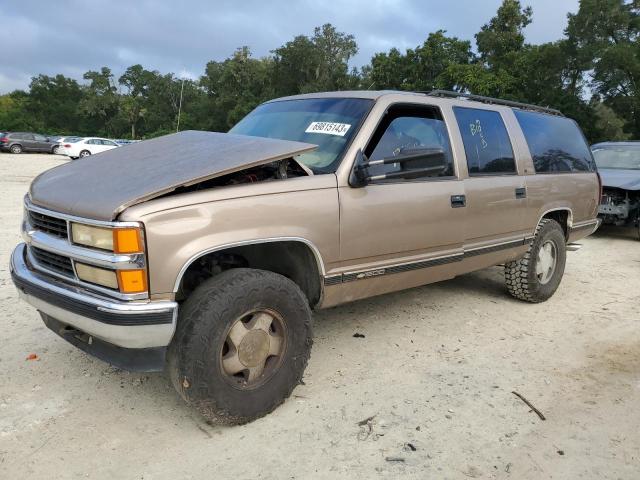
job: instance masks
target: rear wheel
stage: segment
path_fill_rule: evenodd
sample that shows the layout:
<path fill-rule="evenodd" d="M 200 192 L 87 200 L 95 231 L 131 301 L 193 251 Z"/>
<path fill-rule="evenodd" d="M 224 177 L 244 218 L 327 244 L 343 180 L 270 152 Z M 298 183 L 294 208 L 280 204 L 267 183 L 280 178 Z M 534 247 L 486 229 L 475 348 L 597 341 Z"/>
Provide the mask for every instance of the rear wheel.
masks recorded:
<path fill-rule="evenodd" d="M 91 152 L 87 150 L 82 150 L 79 155 L 80 158 L 88 156 L 92 155 L 91 154 Z"/>
<path fill-rule="evenodd" d="M 505 281 L 509 293 L 516 298 L 533 303 L 537 303 L 545 301 L 553 295 L 558 288 L 564 272 L 566 260 L 566 243 L 564 233 L 561 226 L 554 220 L 544 218 L 538 225 L 534 239 L 524 257 L 519 260 L 505 264 Z"/>
<path fill-rule="evenodd" d="M 23 149 L 21 145 L 17 144 L 15 144 L 10 147 L 10 149 L 11 153 L 15 154 L 19 154 L 22 153 Z"/>
<path fill-rule="evenodd" d="M 286 399 L 300 382 L 309 357 L 312 343 L 311 313 L 307 299 L 298 286 L 286 277 L 267 271 L 248 269 L 231 269 L 206 281 L 195 290 L 182 306 L 176 332 L 168 351 L 168 368 L 173 385 L 183 398 L 206 418 L 220 424 L 242 424 L 263 416 L 272 411 Z"/>

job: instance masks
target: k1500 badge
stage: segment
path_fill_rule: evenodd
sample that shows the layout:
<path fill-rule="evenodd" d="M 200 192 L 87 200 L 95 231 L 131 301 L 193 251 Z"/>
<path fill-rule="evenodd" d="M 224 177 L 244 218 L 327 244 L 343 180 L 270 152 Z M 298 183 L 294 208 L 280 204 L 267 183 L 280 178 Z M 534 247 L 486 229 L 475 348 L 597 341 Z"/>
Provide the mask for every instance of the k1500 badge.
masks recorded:
<path fill-rule="evenodd" d="M 384 275 L 385 273 L 385 269 L 378 269 L 380 270 L 376 270 L 364 272 L 357 275 L 356 278 L 361 279 L 377 276 Z"/>

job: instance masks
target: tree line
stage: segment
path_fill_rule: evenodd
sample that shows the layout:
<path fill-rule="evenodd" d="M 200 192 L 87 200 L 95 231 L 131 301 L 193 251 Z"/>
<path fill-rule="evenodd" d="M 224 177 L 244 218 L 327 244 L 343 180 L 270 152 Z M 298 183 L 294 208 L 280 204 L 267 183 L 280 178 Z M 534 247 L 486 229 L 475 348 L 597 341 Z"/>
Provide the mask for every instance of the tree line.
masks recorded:
<path fill-rule="evenodd" d="M 180 109 L 180 129 L 225 131 L 260 103 L 275 97 L 320 91 L 354 89 L 389 89 L 423 91 L 447 89 L 553 107 L 578 121 L 590 141 L 640 139 L 640 0 L 580 0 L 578 13 L 568 15 L 568 24 L 561 39 L 539 45 L 527 44 L 523 31 L 532 21 L 533 10 L 517 0 L 503 0 L 494 17 L 475 34 L 475 50 L 470 40 L 448 36 L 444 29 L 429 33 L 422 44 L 404 51 L 395 48 L 374 55 L 369 64 L 359 69 L 349 69 L 349 61 L 359 50 L 354 36 L 337 30 L 330 24 L 315 28 L 312 35 L 299 35 L 262 58 L 253 57 L 248 47 L 241 47 L 225 60 L 207 62 L 203 76 L 196 80 L 182 80 L 174 74 L 145 69 L 142 65 L 132 65 L 117 79 L 108 67 L 86 72 L 82 83 L 63 75 L 33 77 L 28 91 L 19 90 L 0 96 L 0 130 L 26 130 L 54 134 L 100 135 L 118 138 L 148 138 L 176 131 Z"/>

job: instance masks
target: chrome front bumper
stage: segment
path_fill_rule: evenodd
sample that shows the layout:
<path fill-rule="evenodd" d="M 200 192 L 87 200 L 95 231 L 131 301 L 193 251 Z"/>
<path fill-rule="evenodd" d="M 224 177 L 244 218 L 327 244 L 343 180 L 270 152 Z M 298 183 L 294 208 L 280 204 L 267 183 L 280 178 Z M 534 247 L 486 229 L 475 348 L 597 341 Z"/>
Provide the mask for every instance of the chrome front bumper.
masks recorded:
<path fill-rule="evenodd" d="M 178 306 L 176 302 L 168 301 L 121 301 L 89 292 L 81 287 L 69 284 L 29 268 L 25 259 L 26 245 L 22 242 L 15 249 L 12 255 L 10 266 L 12 278 L 22 298 L 42 313 L 66 325 L 98 339 L 118 347 L 133 349 L 164 347 L 169 344 L 174 333 L 177 319 Z"/>

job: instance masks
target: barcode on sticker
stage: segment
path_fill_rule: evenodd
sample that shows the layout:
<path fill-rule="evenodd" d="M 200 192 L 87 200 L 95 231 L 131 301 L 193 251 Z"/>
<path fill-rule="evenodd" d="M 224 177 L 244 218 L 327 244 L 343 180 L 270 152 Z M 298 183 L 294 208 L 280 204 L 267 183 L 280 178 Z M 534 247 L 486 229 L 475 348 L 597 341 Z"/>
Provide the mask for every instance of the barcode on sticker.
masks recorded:
<path fill-rule="evenodd" d="M 317 133 L 335 135 L 340 136 L 344 136 L 352 125 L 348 124 L 331 122 L 312 122 L 305 131 L 307 133 Z"/>

